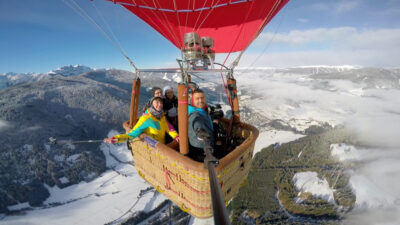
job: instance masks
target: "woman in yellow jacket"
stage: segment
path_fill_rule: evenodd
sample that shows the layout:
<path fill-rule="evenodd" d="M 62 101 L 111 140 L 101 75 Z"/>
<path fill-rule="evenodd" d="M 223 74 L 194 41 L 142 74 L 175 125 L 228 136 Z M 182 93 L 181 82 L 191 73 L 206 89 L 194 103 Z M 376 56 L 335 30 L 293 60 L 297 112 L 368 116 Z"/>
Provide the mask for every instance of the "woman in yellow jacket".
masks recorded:
<path fill-rule="evenodd" d="M 173 127 L 166 119 L 164 115 L 163 108 L 163 99 L 160 97 L 154 97 L 151 102 L 151 107 L 146 110 L 144 114 L 140 117 L 138 121 L 131 131 L 126 134 L 119 134 L 112 137 L 103 140 L 107 143 L 115 143 L 124 142 L 128 139 L 133 139 L 137 137 L 143 133 L 163 144 L 165 143 L 165 133 L 167 132 L 174 140 L 179 141 L 179 137 L 178 134 Z"/>

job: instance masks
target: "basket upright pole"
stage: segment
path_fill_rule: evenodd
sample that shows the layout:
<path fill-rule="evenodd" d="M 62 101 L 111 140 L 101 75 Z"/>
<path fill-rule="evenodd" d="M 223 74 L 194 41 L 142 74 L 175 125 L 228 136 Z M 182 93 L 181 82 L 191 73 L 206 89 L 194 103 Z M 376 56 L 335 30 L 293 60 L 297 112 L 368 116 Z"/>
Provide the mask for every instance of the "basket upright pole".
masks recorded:
<path fill-rule="evenodd" d="M 137 120 L 138 108 L 139 105 L 140 89 L 141 82 L 139 77 L 134 80 L 133 81 L 132 88 L 131 101 L 130 110 L 130 114 L 129 127 L 132 129 L 135 124 Z"/>
<path fill-rule="evenodd" d="M 188 90 L 187 86 L 183 83 L 179 83 L 178 86 L 178 116 L 179 138 L 179 145 L 180 153 L 186 156 L 189 152 L 188 133 Z"/>
<path fill-rule="evenodd" d="M 228 88 L 229 92 L 229 96 L 231 100 L 232 104 L 233 120 L 234 123 L 236 123 L 240 122 L 240 116 L 239 105 L 239 101 L 238 97 L 237 92 L 236 80 L 233 78 L 228 78 L 227 81 Z"/>

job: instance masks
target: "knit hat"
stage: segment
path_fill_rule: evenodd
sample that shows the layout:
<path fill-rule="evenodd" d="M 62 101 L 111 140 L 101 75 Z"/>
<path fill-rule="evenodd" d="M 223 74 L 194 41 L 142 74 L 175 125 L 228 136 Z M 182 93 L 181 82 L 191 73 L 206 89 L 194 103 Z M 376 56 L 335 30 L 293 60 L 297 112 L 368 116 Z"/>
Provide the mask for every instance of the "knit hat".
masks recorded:
<path fill-rule="evenodd" d="M 172 90 L 174 89 L 170 86 L 165 86 L 163 89 L 163 96 L 165 96 L 167 90 Z"/>
<path fill-rule="evenodd" d="M 162 102 L 163 104 L 163 98 L 158 96 L 156 97 L 154 97 L 152 98 L 150 104 L 151 102 L 150 106 L 154 105 L 153 104 L 152 105 L 153 101 L 157 100 Z"/>
<path fill-rule="evenodd" d="M 160 97 L 153 97 L 151 101 L 151 105 L 149 109 L 149 112 L 158 119 L 162 119 L 161 118 L 163 115 L 163 109 L 162 109 L 159 111 L 158 111 L 154 108 L 152 103 L 156 100 L 159 101 L 163 102 L 163 99 Z"/>

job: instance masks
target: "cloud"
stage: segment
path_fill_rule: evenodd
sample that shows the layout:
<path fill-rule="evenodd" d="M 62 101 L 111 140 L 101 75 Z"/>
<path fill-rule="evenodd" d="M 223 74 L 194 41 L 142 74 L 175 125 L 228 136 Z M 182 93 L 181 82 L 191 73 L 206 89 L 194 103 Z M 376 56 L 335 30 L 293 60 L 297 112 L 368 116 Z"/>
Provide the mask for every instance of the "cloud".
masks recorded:
<path fill-rule="evenodd" d="M 312 43 L 318 41 L 322 41 L 337 40 L 342 38 L 351 36 L 357 34 L 357 29 L 353 27 L 341 27 L 337 28 L 321 28 L 305 30 L 293 30 L 288 33 L 280 33 L 276 34 L 272 33 L 262 33 L 259 38 L 257 42 L 265 42 L 265 40 L 269 40 L 273 38 L 273 43 L 279 43 L 293 45 L 293 46 L 300 45 L 304 45 Z"/>
<path fill-rule="evenodd" d="M 376 113 L 376 118 L 372 118 L 365 115 L 366 111 L 365 114 L 352 117 L 348 122 L 348 126 L 352 128 L 358 135 L 358 139 L 368 144 L 373 145 L 383 146 L 393 148 L 400 148 L 400 141 L 398 137 L 399 128 L 400 122 L 400 118 L 386 113 L 387 114 L 381 113 L 382 114 Z"/>
<path fill-rule="evenodd" d="M 337 13 L 344 13 L 352 10 L 361 4 L 357 1 L 353 1 L 355 0 L 351 1 L 345 1 L 330 3 L 323 1 L 310 5 L 309 8 L 316 11 L 332 11 L 332 10 Z"/>
<path fill-rule="evenodd" d="M 309 44 L 315 42 L 324 42 L 328 41 L 335 40 L 355 34 L 358 31 L 352 27 L 340 27 L 338 28 L 321 28 L 306 30 L 291 30 L 288 34 L 284 34 L 262 33 L 259 38 L 261 43 L 264 39 L 269 40 L 273 38 L 272 43 L 276 43 L 287 44 L 294 46 L 304 45 Z"/>
<path fill-rule="evenodd" d="M 322 28 L 306 30 L 294 30 L 287 33 L 281 33 L 277 34 L 269 33 L 262 33 L 259 38 L 254 44 L 254 48 L 252 48 L 242 57 L 241 66 L 248 66 L 257 58 L 256 66 L 277 66 L 281 67 L 307 65 L 340 65 L 344 64 L 349 65 L 390 67 L 399 67 L 398 56 L 398 52 L 400 52 L 400 29 L 387 29 L 365 30 L 357 29 L 353 27 L 341 27 L 337 28 Z M 272 42 L 268 47 L 266 52 L 260 56 L 261 51 L 268 42 Z"/>
<path fill-rule="evenodd" d="M 307 23 L 310 21 L 308 19 L 304 18 L 298 18 L 297 20 L 301 23 Z"/>
<path fill-rule="evenodd" d="M 313 4 L 307 7 L 310 8 L 313 10 L 320 11 L 329 10 L 330 8 L 331 7 L 327 4 L 322 2 L 318 2 L 318 3 Z"/>

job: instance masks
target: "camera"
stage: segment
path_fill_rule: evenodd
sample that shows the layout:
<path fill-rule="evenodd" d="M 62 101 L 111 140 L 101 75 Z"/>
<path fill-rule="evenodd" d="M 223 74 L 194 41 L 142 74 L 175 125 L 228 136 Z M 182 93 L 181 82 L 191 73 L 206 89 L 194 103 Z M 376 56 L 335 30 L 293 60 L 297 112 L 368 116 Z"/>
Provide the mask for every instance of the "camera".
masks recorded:
<path fill-rule="evenodd" d="M 215 106 L 209 105 L 208 108 L 209 114 L 212 120 L 217 120 L 223 117 L 224 115 L 224 113 L 220 104 L 216 104 Z"/>

